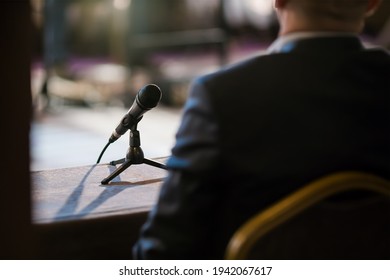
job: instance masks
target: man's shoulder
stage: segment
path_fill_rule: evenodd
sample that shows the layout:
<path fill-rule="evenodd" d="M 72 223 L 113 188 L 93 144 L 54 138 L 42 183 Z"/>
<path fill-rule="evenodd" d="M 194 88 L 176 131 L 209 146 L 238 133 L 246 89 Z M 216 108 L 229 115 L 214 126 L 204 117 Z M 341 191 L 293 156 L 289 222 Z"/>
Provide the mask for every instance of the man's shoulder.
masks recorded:
<path fill-rule="evenodd" d="M 196 80 L 202 83 L 208 83 L 212 81 L 226 80 L 227 79 L 241 78 L 247 74 L 256 71 L 256 73 L 261 74 L 262 72 L 266 73 L 271 66 L 276 67 L 280 64 L 282 64 L 281 66 L 287 62 L 284 58 L 292 56 L 289 54 L 275 54 L 261 53 L 248 58 L 244 59 L 240 61 L 227 65 L 218 70 L 204 75 L 197 78 Z"/>

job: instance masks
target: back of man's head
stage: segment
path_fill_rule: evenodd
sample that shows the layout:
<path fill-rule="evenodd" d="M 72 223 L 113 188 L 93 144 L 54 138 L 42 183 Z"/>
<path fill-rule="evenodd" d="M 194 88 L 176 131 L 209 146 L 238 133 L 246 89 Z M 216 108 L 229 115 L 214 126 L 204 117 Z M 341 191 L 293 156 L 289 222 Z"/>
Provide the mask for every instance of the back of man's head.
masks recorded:
<path fill-rule="evenodd" d="M 276 9 L 280 11 L 279 12 L 281 23 L 284 28 L 281 33 L 300 30 L 307 30 L 342 31 L 359 32 L 363 26 L 365 18 L 373 13 L 376 9 L 381 1 L 382 0 L 274 0 Z"/>
<path fill-rule="evenodd" d="M 338 21 L 356 21 L 364 19 L 366 15 L 367 9 L 369 5 L 370 0 L 291 0 L 291 4 L 297 8 L 303 13 L 307 16 L 313 18 L 325 18 Z"/>

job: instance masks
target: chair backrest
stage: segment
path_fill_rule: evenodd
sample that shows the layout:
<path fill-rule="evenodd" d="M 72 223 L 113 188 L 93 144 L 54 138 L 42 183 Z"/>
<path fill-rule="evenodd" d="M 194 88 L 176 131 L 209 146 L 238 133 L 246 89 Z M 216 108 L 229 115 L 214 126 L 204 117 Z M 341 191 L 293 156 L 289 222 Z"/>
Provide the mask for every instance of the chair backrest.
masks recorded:
<path fill-rule="evenodd" d="M 225 259 L 377 259 L 390 258 L 390 182 L 377 176 L 360 172 L 340 172 L 323 177 L 307 185 L 254 216 L 239 228 L 232 237 L 226 249 Z"/>

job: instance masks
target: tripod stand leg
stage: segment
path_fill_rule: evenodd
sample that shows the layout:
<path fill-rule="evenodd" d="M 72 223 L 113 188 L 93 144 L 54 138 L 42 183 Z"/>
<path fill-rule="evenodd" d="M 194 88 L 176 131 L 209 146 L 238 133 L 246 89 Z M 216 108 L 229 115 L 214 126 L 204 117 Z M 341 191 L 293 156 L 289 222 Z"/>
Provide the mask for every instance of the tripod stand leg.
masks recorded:
<path fill-rule="evenodd" d="M 124 158 L 114 161 L 111 161 L 109 164 L 114 166 L 118 164 L 122 164 L 127 160 Z"/>
<path fill-rule="evenodd" d="M 166 170 L 167 169 L 166 165 L 163 164 L 156 161 L 155 161 L 148 159 L 144 158 L 143 163 Z"/>
<path fill-rule="evenodd" d="M 129 160 L 127 160 L 112 173 L 106 178 L 101 181 L 101 184 L 105 185 L 107 184 L 113 179 L 120 174 L 132 164 L 133 163 Z"/>

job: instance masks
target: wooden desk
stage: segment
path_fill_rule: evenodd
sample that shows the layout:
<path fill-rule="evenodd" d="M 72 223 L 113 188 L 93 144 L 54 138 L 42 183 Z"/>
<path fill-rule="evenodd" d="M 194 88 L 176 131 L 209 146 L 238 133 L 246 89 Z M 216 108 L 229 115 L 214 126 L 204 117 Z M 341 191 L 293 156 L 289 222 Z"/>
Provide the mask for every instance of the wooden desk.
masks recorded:
<path fill-rule="evenodd" d="M 108 185 L 100 185 L 101 180 L 108 176 L 116 168 L 105 164 L 35 172 L 31 173 L 33 206 L 33 221 L 39 242 L 38 247 L 40 257 L 47 259 L 126 259 L 131 258 L 131 248 L 137 238 L 140 227 L 144 222 L 149 211 L 156 201 L 161 183 L 166 175 L 166 171 L 161 169 L 143 164 L 131 166 Z"/>

